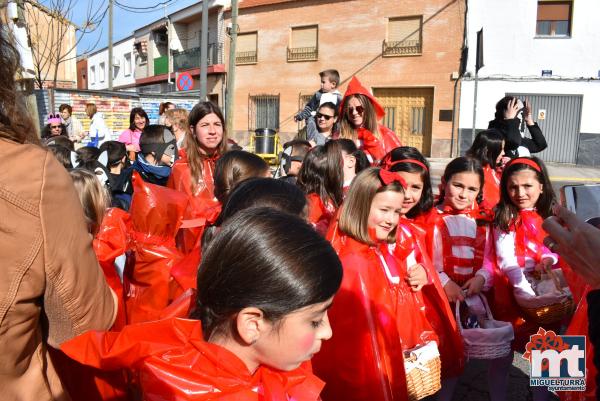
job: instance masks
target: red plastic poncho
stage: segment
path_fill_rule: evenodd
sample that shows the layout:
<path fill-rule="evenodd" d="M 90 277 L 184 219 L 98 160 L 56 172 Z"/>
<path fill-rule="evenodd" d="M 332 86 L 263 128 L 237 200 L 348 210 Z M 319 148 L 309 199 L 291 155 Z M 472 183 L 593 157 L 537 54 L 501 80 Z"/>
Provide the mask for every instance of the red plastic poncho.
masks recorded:
<path fill-rule="evenodd" d="M 489 165 L 483 166 L 484 175 L 483 196 L 482 207 L 489 209 L 493 209 L 497 205 L 500 200 L 500 187 L 501 173 L 496 170 L 492 169 Z"/>
<path fill-rule="evenodd" d="M 396 134 L 387 127 L 378 124 L 379 139 L 375 134 L 364 128 L 359 128 L 357 133 L 358 138 L 361 142 L 361 149 L 370 155 L 374 162 L 383 159 L 384 156 L 393 149 L 402 145 Z M 380 120 L 385 116 L 385 111 L 368 89 L 363 86 L 355 75 L 350 81 L 340 105 L 340 115 L 343 116 L 344 105 L 348 98 L 353 95 L 360 94 L 366 96 L 371 102 L 374 108 L 377 119 Z"/>
<path fill-rule="evenodd" d="M 254 374 L 250 373 L 243 361 L 226 349 L 203 340 L 200 321 L 174 318 L 165 320 L 127 326 L 121 333 L 103 332 L 88 332 L 62 345 L 61 349 L 72 358 L 87 365 L 104 370 L 131 369 L 136 375 L 145 401 L 207 401 L 211 400 L 228 401 L 317 401 L 324 384 L 310 372 L 310 363 L 306 363 L 297 369 L 287 372 L 278 371 L 262 365 Z"/>
<path fill-rule="evenodd" d="M 186 254 L 191 252 L 195 248 L 199 246 L 202 235 L 204 224 L 214 222 L 220 213 L 221 208 L 220 204 L 214 195 L 214 181 L 213 174 L 216 161 L 220 155 L 210 158 L 202 158 L 202 180 L 196 193 L 192 193 L 191 186 L 191 175 L 188 158 L 184 148 L 179 153 L 179 158 L 173 166 L 167 185 L 168 187 L 184 193 L 189 197 L 189 205 L 183 217 L 187 220 L 205 220 L 203 224 L 195 227 L 186 229 L 182 231 L 181 238 L 178 242 L 180 249 Z"/>
<path fill-rule="evenodd" d="M 430 280 L 430 284 L 424 286 L 419 293 L 424 305 L 425 316 L 439 339 L 438 346 L 442 363 L 442 378 L 456 377 L 463 373 L 465 361 L 463 342 L 454 317 L 438 275 L 426 250 L 426 231 L 418 224 L 403 217 L 398 224 L 395 256 L 400 260 L 405 260 L 410 253 L 414 252 L 416 262 L 421 264 L 425 269 Z"/>
<path fill-rule="evenodd" d="M 184 257 L 175 245 L 175 236 L 182 223 L 183 215 L 188 203 L 187 195 L 165 187 L 146 183 L 135 172 L 133 178 L 134 193 L 131 207 L 133 251 L 133 257 L 128 258 L 124 276 L 128 322 L 132 323 L 153 320 L 157 318 L 170 301 L 170 287 L 171 276 L 170 271 L 173 265 Z"/>
<path fill-rule="evenodd" d="M 308 208 L 308 221 L 314 226 L 316 231 L 323 236 L 325 236 L 327 232 L 332 220 L 336 213 L 335 207 L 329 202 L 326 206 L 321 199 L 316 193 L 311 193 L 306 196 Z"/>
<path fill-rule="evenodd" d="M 321 351 L 313 357 L 313 366 L 316 374 L 327 383 L 322 396 L 324 401 L 342 400 L 347 401 L 359 400 L 382 401 L 407 400 L 407 393 L 402 344 L 398 330 L 398 318 L 393 292 L 374 247 L 369 246 L 344 235 L 340 236 L 335 235 L 331 240 L 334 247 L 338 253 L 344 269 L 342 284 L 328 313 L 333 335 L 331 339 L 323 343 Z"/>

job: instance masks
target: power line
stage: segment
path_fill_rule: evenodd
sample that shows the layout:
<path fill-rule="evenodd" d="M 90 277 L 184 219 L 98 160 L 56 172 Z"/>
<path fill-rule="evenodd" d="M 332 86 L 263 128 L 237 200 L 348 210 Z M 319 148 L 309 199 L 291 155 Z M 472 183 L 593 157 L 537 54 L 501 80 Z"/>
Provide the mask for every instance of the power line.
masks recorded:
<path fill-rule="evenodd" d="M 125 8 L 133 10 L 149 10 L 154 9 L 154 10 L 158 8 L 168 4 L 172 2 L 174 0 L 168 0 L 161 2 L 149 7 L 136 7 L 123 4 L 115 0 L 115 4 L 123 8 Z"/>

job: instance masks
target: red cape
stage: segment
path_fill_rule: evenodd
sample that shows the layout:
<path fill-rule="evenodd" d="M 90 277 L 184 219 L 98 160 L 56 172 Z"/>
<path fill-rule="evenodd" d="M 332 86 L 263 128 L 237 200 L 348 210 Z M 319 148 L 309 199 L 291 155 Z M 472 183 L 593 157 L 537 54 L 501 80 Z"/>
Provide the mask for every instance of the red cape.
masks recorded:
<path fill-rule="evenodd" d="M 104 370 L 129 369 L 135 373 L 145 401 L 185 401 L 189 400 L 252 401 L 317 401 L 324 384 L 310 372 L 310 362 L 292 371 L 284 372 L 262 366 L 251 376 L 246 366 L 236 355 L 217 345 L 205 342 L 202 337 L 200 321 L 174 318 L 165 320 L 127 326 L 121 333 L 103 332 L 89 332 L 64 343 L 61 348 L 65 354 L 84 364 Z"/>
<path fill-rule="evenodd" d="M 390 401 L 407 400 L 407 392 L 402 343 L 398 332 L 397 317 L 392 292 L 385 274 L 373 249 L 346 236 L 333 235 L 332 244 L 338 253 L 344 269 L 343 281 L 329 312 L 329 318 L 334 335 L 331 339 L 323 343 L 321 350 L 313 359 L 314 372 L 327 383 L 322 396 L 324 401 L 337 400 L 351 401 L 355 400 Z"/>
<path fill-rule="evenodd" d="M 197 194 L 193 194 L 191 188 L 191 174 L 188 159 L 184 149 L 179 152 L 180 157 L 172 168 L 171 174 L 166 186 L 186 194 L 189 199 L 189 205 L 185 212 L 184 219 L 188 220 L 203 219 L 210 223 L 215 221 L 221 209 L 220 204 L 214 195 L 214 180 L 213 175 L 216 159 L 203 158 L 202 179 L 203 184 Z M 178 241 L 180 249 L 186 254 L 190 252 L 199 245 L 205 223 L 199 226 L 182 230 L 181 238 Z"/>
<path fill-rule="evenodd" d="M 492 169 L 489 165 L 483 166 L 484 174 L 483 199 L 482 206 L 489 209 L 493 209 L 497 205 L 500 200 L 500 188 L 499 186 L 501 173 L 498 173 Z"/>
<path fill-rule="evenodd" d="M 463 341 L 457 326 L 454 315 L 451 309 L 437 272 L 432 263 L 426 247 L 426 231 L 422 226 L 408 219 L 402 218 L 399 224 L 408 228 L 412 235 L 412 240 L 408 238 L 398 229 L 396 252 L 415 250 L 417 261 L 425 268 L 431 283 L 423 287 L 420 293 L 422 298 L 427 318 L 435 333 L 439 339 L 438 344 L 442 365 L 442 378 L 456 377 L 463 373 L 465 362 Z"/>
<path fill-rule="evenodd" d="M 308 209 L 308 220 L 315 228 L 317 232 L 323 236 L 325 236 L 336 212 L 332 205 L 329 210 L 324 204 L 319 196 L 315 193 L 311 193 L 306 196 Z"/>
<path fill-rule="evenodd" d="M 185 194 L 168 188 L 147 183 L 134 173 L 133 181 L 134 193 L 131 206 L 133 254 L 128 258 L 124 276 L 124 282 L 126 293 L 126 304 L 129 323 L 148 321 L 158 318 L 161 312 L 170 303 L 170 284 L 171 278 L 170 271 L 173 266 L 183 258 L 183 254 L 175 246 L 175 236 L 181 226 L 184 212 L 188 204 L 188 199 Z"/>

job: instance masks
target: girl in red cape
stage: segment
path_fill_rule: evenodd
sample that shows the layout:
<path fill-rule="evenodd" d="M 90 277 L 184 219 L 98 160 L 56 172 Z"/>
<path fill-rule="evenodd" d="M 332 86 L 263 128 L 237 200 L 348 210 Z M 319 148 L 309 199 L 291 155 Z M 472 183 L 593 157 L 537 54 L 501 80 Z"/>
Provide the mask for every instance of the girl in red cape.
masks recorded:
<path fill-rule="evenodd" d="M 465 359 L 462 340 L 456 324 L 453 312 L 450 307 L 437 273 L 432 263 L 426 246 L 427 242 L 425 226 L 417 222 L 416 218 L 429 212 L 433 205 L 433 196 L 428 163 L 421 153 L 414 147 L 399 147 L 388 153 L 382 161 L 382 166 L 401 175 L 407 184 L 405 191 L 397 233 L 394 254 L 400 260 L 404 262 L 409 272 L 409 279 L 419 271 L 413 268 L 417 264 L 424 267 L 430 284 L 424 286 L 420 294 L 422 298 L 426 316 L 440 340 L 439 347 L 442 364 L 442 379 L 456 377 L 463 373 Z"/>
<path fill-rule="evenodd" d="M 441 181 L 441 191 L 438 205 L 431 210 L 428 217 L 428 247 L 434 266 L 437 271 L 448 302 L 453 306 L 455 302 L 464 301 L 466 297 L 489 291 L 493 285 L 494 257 L 494 244 L 492 234 L 492 213 L 480 207 L 484 174 L 481 164 L 476 158 L 460 157 L 453 160 L 447 165 Z M 491 360 L 488 365 L 488 384 L 491 401 L 505 400 L 508 383 L 508 373 L 514 357 L 511 351 L 507 356 Z M 438 400 L 451 400 L 458 378 L 448 378 L 443 383 Z M 487 298 L 493 298 L 488 293 Z"/>
<path fill-rule="evenodd" d="M 299 217 L 267 208 L 252 208 L 240 212 L 225 224 L 205 252 L 198 276 L 198 293 L 196 307 L 191 320 L 177 318 L 128 326 L 120 333 L 89 332 L 62 345 L 62 350 L 71 357 L 85 364 L 107 370 L 127 368 L 135 372 L 141 391 L 141 398 L 147 401 L 179 400 L 212 400 L 317 401 L 324 383 L 311 373 L 309 360 L 332 335 L 327 313 L 342 280 L 342 266 L 331 245 Z"/>
<path fill-rule="evenodd" d="M 213 174 L 216 160 L 227 151 L 227 133 L 225 129 L 225 122 L 221 110 L 211 102 L 200 102 L 194 106 L 189 115 L 189 123 L 190 133 L 184 137 L 185 147 L 179 153 L 179 158 L 173 166 L 167 185 L 168 187 L 185 193 L 190 198 L 190 203 L 185 215 L 185 220 L 195 220 L 199 222 L 196 227 L 185 229 L 178 244 L 183 253 L 190 253 L 194 248 L 198 248 L 205 221 L 214 222 L 220 210 L 220 205 L 214 195 L 214 183 Z"/>
<path fill-rule="evenodd" d="M 494 129 L 479 132 L 470 148 L 467 152 L 467 156 L 469 156 L 479 160 L 483 167 L 484 175 L 484 180 L 481 207 L 492 210 L 500 200 L 500 185 L 502 162 L 504 155 L 504 138 L 502 134 Z"/>
<path fill-rule="evenodd" d="M 305 157 L 298 175 L 297 185 L 306 194 L 308 205 L 308 220 L 321 235 L 325 236 L 334 217 L 343 200 L 343 164 L 341 146 L 337 141 L 328 141 L 327 143 L 312 148 Z"/>
<path fill-rule="evenodd" d="M 370 168 L 357 175 L 341 210 L 338 229 L 331 231 L 329 237 L 344 266 L 344 279 L 330 314 L 330 319 L 335 335 L 323 348 L 313 361 L 315 372 L 328 383 L 323 394 L 323 400 L 408 400 L 403 354 L 405 350 L 421 342 L 437 339 L 429 324 L 418 314 L 416 305 L 418 301 L 408 287 L 406 273 L 391 253 L 390 246 L 394 241 L 404 192 L 402 176 L 379 168 Z M 414 284 L 421 287 L 427 280 Z"/>
<path fill-rule="evenodd" d="M 380 161 L 388 152 L 397 147 L 401 146 L 401 143 L 394 132 L 388 128 L 377 123 L 385 116 L 385 111 L 368 89 L 363 86 L 355 76 L 352 77 L 340 105 L 340 137 L 350 139 L 361 145 L 358 146 L 369 155 L 373 163 Z"/>
<path fill-rule="evenodd" d="M 546 234 L 542 227 L 543 220 L 552 215 L 552 206 L 555 201 L 555 195 L 546 169 L 541 160 L 535 157 L 524 157 L 511 160 L 504 170 L 501 181 L 501 198 L 496 210 L 494 234 L 497 268 L 495 288 L 495 301 L 498 319 L 512 322 L 515 332 L 515 348 L 523 351 L 531 335 L 537 332 L 539 325 L 527 318 L 519 306 L 519 302 L 526 301 L 528 308 L 534 305 L 536 294 L 525 275 L 537 270 L 547 270 L 558 263 L 558 255 L 550 251 L 542 242 Z M 550 394 L 546 387 L 532 387 L 533 401 L 547 400 Z M 557 330 L 560 325 L 546 325 L 545 330 Z"/>

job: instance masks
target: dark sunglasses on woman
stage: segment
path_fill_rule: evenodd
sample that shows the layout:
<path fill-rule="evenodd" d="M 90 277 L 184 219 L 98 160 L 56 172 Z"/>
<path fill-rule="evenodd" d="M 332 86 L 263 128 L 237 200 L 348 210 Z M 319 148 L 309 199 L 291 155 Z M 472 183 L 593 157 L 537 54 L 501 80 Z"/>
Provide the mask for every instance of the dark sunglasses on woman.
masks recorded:
<path fill-rule="evenodd" d="M 349 108 L 348 106 L 348 114 L 351 115 L 355 112 L 354 111 L 355 109 L 358 114 L 362 115 L 364 111 L 364 107 L 362 106 L 358 106 L 354 107 L 350 106 Z"/>
<path fill-rule="evenodd" d="M 317 119 L 323 118 L 328 121 L 335 116 L 322 114 L 321 113 L 317 113 L 316 116 Z"/>

